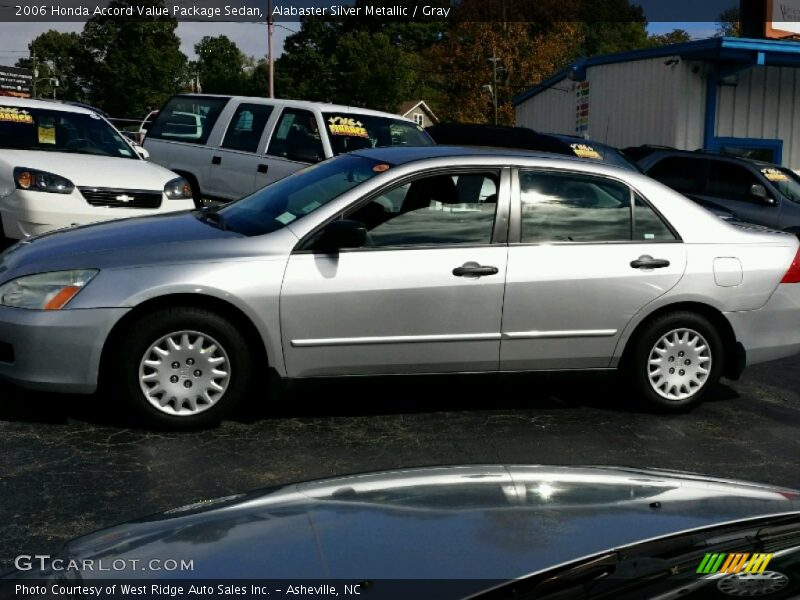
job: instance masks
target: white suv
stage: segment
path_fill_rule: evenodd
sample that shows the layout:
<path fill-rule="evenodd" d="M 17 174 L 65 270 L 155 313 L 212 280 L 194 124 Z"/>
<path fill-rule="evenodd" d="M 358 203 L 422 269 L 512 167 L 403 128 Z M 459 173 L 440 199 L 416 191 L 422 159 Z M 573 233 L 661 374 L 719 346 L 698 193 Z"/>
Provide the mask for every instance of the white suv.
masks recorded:
<path fill-rule="evenodd" d="M 191 183 L 196 199 L 233 200 L 247 195 L 308 165 L 349 151 L 388 146 L 427 146 L 436 143 L 413 121 L 389 113 L 322 103 L 252 97 L 183 94 L 172 97 L 158 113 L 147 133 L 144 144 L 152 160 L 180 174 Z"/>
<path fill-rule="evenodd" d="M 74 225 L 194 208 L 191 189 L 187 181 L 167 169 L 145 161 L 140 152 L 103 117 L 90 109 L 49 101 L 9 98 L 1 98 L 0 103 L 0 217 L 5 238 L 19 239 Z"/>

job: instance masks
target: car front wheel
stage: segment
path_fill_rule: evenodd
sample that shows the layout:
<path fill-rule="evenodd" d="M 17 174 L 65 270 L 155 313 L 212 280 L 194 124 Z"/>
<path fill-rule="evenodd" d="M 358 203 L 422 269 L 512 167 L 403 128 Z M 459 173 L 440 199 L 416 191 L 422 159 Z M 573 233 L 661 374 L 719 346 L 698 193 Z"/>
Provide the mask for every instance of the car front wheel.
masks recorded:
<path fill-rule="evenodd" d="M 638 395 L 648 402 L 649 406 L 663 412 L 684 412 L 698 405 L 711 388 L 715 386 L 720 379 L 723 363 L 722 341 L 715 327 L 703 316 L 689 312 L 675 312 L 662 315 L 645 326 L 635 341 L 629 364 L 629 376 Z"/>
<path fill-rule="evenodd" d="M 106 393 L 120 392 L 132 409 L 150 425 L 169 429 L 194 429 L 216 425 L 240 403 L 249 387 L 252 375 L 251 356 L 246 341 L 233 324 L 224 317 L 202 308 L 180 307 L 160 310 L 142 317 L 130 325 L 118 341 L 112 367 L 113 376 L 106 381 Z"/>

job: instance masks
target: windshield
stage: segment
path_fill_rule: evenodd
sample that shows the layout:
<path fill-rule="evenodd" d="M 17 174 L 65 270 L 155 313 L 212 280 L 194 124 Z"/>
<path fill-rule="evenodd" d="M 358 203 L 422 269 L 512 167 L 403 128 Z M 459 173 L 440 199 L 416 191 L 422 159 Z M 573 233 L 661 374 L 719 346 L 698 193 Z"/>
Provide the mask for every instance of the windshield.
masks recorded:
<path fill-rule="evenodd" d="M 403 120 L 377 116 L 348 113 L 322 113 L 329 134 L 332 150 L 335 155 L 362 149 L 391 146 L 425 146 L 434 145 L 434 141 L 422 128 L 411 122 Z"/>
<path fill-rule="evenodd" d="M 376 161 L 358 156 L 345 155 L 306 168 L 293 174 L 217 211 L 223 217 L 225 228 L 250 236 L 266 234 L 282 228 L 292 222 L 309 214 L 343 194 L 386 170 L 386 166 Z"/>
<path fill-rule="evenodd" d="M 131 147 L 116 130 L 98 115 L 28 107 L 12 107 L 0 105 L 0 148 L 6 149 L 63 152 L 135 159 L 139 158 Z"/>
<path fill-rule="evenodd" d="M 761 168 L 762 173 L 781 194 L 791 201 L 800 203 L 800 177 L 791 170 L 777 167 Z"/>

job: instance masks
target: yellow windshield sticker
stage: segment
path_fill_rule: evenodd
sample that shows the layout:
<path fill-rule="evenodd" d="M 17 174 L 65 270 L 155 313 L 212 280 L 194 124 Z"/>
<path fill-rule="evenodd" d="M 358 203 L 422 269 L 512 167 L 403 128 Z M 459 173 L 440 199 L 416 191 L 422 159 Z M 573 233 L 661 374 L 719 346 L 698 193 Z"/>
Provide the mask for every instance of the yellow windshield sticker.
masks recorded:
<path fill-rule="evenodd" d="M 37 126 L 38 140 L 39 144 L 49 144 L 53 145 L 56 144 L 55 121 L 52 117 L 41 117 Z"/>
<path fill-rule="evenodd" d="M 0 122 L 10 122 L 26 124 L 33 124 L 33 117 L 27 111 L 18 109 L 17 107 L 6 107 L 0 106 Z"/>
<path fill-rule="evenodd" d="M 592 147 L 588 145 L 584 144 L 572 144 L 571 147 L 576 156 L 583 158 L 593 159 L 598 160 L 602 160 L 602 155 Z"/>
<path fill-rule="evenodd" d="M 369 134 L 360 121 L 350 118 L 337 116 L 328 118 L 328 127 L 331 134 L 343 136 L 368 138 Z"/>
<path fill-rule="evenodd" d="M 769 181 L 774 182 L 787 181 L 790 179 L 786 174 L 779 170 L 774 168 L 766 168 L 761 170 L 762 173 Z"/>

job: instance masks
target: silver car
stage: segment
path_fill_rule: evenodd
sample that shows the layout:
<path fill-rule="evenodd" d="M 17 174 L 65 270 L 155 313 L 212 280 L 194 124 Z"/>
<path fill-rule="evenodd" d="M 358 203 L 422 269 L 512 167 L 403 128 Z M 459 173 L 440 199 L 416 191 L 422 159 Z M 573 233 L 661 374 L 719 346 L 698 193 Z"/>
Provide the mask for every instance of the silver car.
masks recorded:
<path fill-rule="evenodd" d="M 87 226 L 22 242 L 5 252 L 0 263 L 0 376 L 29 387 L 88 393 L 103 385 L 111 398 L 124 401 L 155 425 L 196 428 L 218 422 L 273 372 L 283 378 L 400 374 L 624 369 L 624 378 L 646 405 L 671 412 L 694 407 L 721 376 L 737 378 L 745 366 L 800 353 L 800 258 L 796 236 L 726 223 L 665 186 L 635 172 L 575 159 L 498 150 L 439 147 L 391 148 L 355 152 L 314 165 L 225 207 Z"/>

